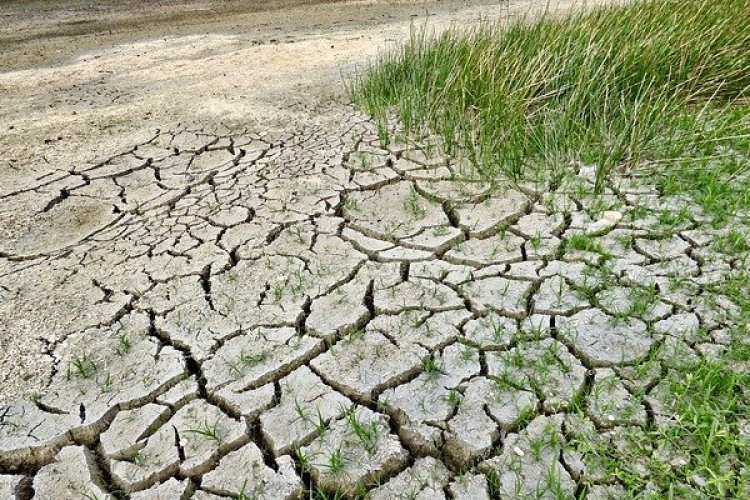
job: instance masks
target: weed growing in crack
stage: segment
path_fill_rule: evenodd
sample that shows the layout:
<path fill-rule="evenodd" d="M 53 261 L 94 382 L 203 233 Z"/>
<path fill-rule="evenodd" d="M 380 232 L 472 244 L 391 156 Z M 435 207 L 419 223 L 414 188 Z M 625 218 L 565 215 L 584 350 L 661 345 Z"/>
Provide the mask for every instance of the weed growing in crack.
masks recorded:
<path fill-rule="evenodd" d="M 357 342 L 363 341 L 365 337 L 365 332 L 362 328 L 358 328 L 350 333 L 343 339 L 343 343 L 347 344 L 351 344 Z"/>
<path fill-rule="evenodd" d="M 326 464 L 322 465 L 327 469 L 329 474 L 336 475 L 342 472 L 344 468 L 345 464 L 345 459 L 341 447 L 339 447 L 334 450 L 331 453 Z"/>
<path fill-rule="evenodd" d="M 562 465 L 554 459 L 545 473 L 543 485 L 541 480 L 536 491 L 537 498 L 542 498 L 550 493 L 551 493 L 553 500 L 577 500 L 573 494 L 563 487 L 561 480 L 561 473 Z"/>
<path fill-rule="evenodd" d="M 142 451 L 143 450 L 137 450 L 133 455 L 129 457 L 128 461 L 134 464 L 135 465 L 140 466 L 144 465 L 145 461 L 145 457 Z"/>
<path fill-rule="evenodd" d="M 121 356 L 123 356 L 128 353 L 129 353 L 132 347 L 132 343 L 127 333 L 126 332 L 122 332 L 117 335 L 118 343 L 116 349 L 116 353 Z"/>
<path fill-rule="evenodd" d="M 243 482 L 242 488 L 236 497 L 236 500 L 259 500 L 266 497 L 267 490 L 265 483 L 258 483 L 252 486 L 253 487 L 248 486 L 248 481 L 246 478 Z"/>
<path fill-rule="evenodd" d="M 539 252 L 542 242 L 542 238 L 541 233 L 537 232 L 529 239 L 529 242 L 532 248 L 535 252 Z"/>
<path fill-rule="evenodd" d="M 301 421 L 307 423 L 311 421 L 308 413 L 306 407 L 305 409 L 295 397 L 294 408 L 295 406 L 295 412 L 297 416 L 294 421 Z"/>
<path fill-rule="evenodd" d="M 371 168 L 372 164 L 370 157 L 365 155 L 361 155 L 363 156 L 360 156 L 360 163 L 359 165 L 362 170 L 368 170 Z"/>
<path fill-rule="evenodd" d="M 690 222 L 692 219 L 692 215 L 690 209 L 684 206 L 677 210 L 662 210 L 658 212 L 658 217 L 659 225 L 666 228 L 675 228 Z"/>
<path fill-rule="evenodd" d="M 96 380 L 102 393 L 107 393 L 112 391 L 114 382 L 111 373 L 107 372 L 105 377 L 102 381 Z"/>
<path fill-rule="evenodd" d="M 312 463 L 312 457 L 300 446 L 295 441 L 294 446 L 294 455 L 298 463 L 301 470 L 305 471 L 309 471 L 311 467 Z"/>
<path fill-rule="evenodd" d="M 305 498 L 311 500 L 344 500 L 348 497 L 342 493 L 337 491 L 332 493 L 326 492 L 318 488 L 314 484 L 310 484 L 308 489 L 308 493 Z"/>
<path fill-rule="evenodd" d="M 289 286 L 290 290 L 293 295 L 298 295 L 305 287 L 307 283 L 307 279 L 305 273 L 303 269 L 297 268 L 292 274 L 291 278 L 293 278 L 289 280 Z"/>
<path fill-rule="evenodd" d="M 82 379 L 89 379 L 97 373 L 98 367 L 92 358 L 87 353 L 80 356 L 75 356 L 73 360 L 67 364 L 66 380 L 70 380 L 74 377 L 78 377 Z"/>
<path fill-rule="evenodd" d="M 389 398 L 387 397 L 383 397 L 385 398 L 380 399 L 376 402 L 376 406 L 379 412 L 387 412 L 390 407 L 391 407 Z"/>
<path fill-rule="evenodd" d="M 328 425 L 319 408 L 317 410 L 317 420 L 315 424 L 316 432 L 318 437 L 323 437 L 327 430 L 327 425 Z"/>
<path fill-rule="evenodd" d="M 554 290 L 555 294 L 556 305 L 559 306 L 562 304 L 564 299 L 567 294 L 567 290 L 564 279 L 561 277 L 557 279 L 557 285 Z"/>
<path fill-rule="evenodd" d="M 542 457 L 542 452 L 547 449 L 554 450 L 562 446 L 562 442 L 560 438 L 559 432 L 556 426 L 552 424 L 547 424 L 542 431 L 539 436 L 531 437 L 528 441 L 529 449 L 535 461 L 540 461 Z"/>
<path fill-rule="evenodd" d="M 528 329 L 523 332 L 523 336 L 524 340 L 528 340 L 537 341 L 544 339 L 546 336 L 547 331 L 545 327 L 538 322 L 535 322 L 530 325 L 530 329 Z M 499 342 L 502 338 L 497 338 Z"/>
<path fill-rule="evenodd" d="M 279 302 L 280 302 L 283 297 L 285 288 L 284 283 L 276 283 L 273 288 L 273 293 L 274 301 L 278 303 Z"/>
<path fill-rule="evenodd" d="M 228 368 L 230 373 L 237 379 L 244 375 L 244 371 L 241 365 L 237 363 L 232 362 L 228 360 L 224 360 Z"/>
<path fill-rule="evenodd" d="M 431 325 L 429 321 L 424 321 L 420 326 L 419 321 L 415 321 L 415 328 L 421 328 L 425 337 L 430 338 L 434 336 L 435 334 Z"/>
<path fill-rule="evenodd" d="M 511 374 L 509 370 L 505 369 L 501 373 L 489 377 L 495 387 L 500 394 L 524 389 Z"/>
<path fill-rule="evenodd" d="M 455 389 L 451 389 L 444 397 L 445 402 L 455 411 L 460 405 L 462 398 L 462 394 Z"/>
<path fill-rule="evenodd" d="M 202 426 L 188 429 L 184 431 L 186 433 L 198 435 L 217 443 L 221 443 L 223 439 L 221 429 L 219 425 L 219 418 L 217 421 L 210 425 L 206 419 Z"/>
<path fill-rule="evenodd" d="M 374 454 L 376 450 L 379 439 L 379 429 L 376 422 L 365 423 L 359 420 L 357 417 L 356 411 L 352 410 L 346 417 L 350 429 L 361 442 L 369 454 Z"/>
<path fill-rule="evenodd" d="M 242 364 L 247 367 L 253 367 L 258 365 L 264 362 L 268 359 L 268 352 L 264 351 L 256 352 L 248 352 L 243 348 L 240 354 L 239 359 Z"/>
<path fill-rule="evenodd" d="M 250 493 L 247 490 L 247 480 L 246 478 L 243 482 L 242 488 L 237 496 L 237 500 L 252 500 L 256 498 L 255 493 L 253 493 L 253 497 L 250 497 Z"/>
<path fill-rule="evenodd" d="M 634 286 L 629 289 L 629 297 L 630 303 L 628 309 L 625 314 L 631 317 L 642 318 L 651 312 L 659 302 L 659 293 L 653 285 L 651 286 L 645 285 L 647 286 Z"/>
<path fill-rule="evenodd" d="M 476 351 L 468 345 L 463 345 L 461 351 L 460 355 L 460 359 L 465 362 L 468 362 L 475 358 Z"/>
<path fill-rule="evenodd" d="M 717 238 L 714 243 L 714 247 L 717 251 L 730 256 L 743 257 L 746 259 L 750 251 L 750 243 L 745 235 L 736 229 L 732 229 L 728 233 Z"/>
<path fill-rule="evenodd" d="M 487 496 L 493 499 L 497 498 L 501 498 L 501 492 L 502 482 L 500 476 L 495 470 L 491 469 L 485 472 L 485 476 L 487 481 Z"/>
<path fill-rule="evenodd" d="M 301 421 L 309 425 L 314 428 L 318 437 L 322 437 L 325 433 L 327 429 L 327 423 L 320 410 L 320 408 L 317 408 L 317 415 L 313 418 L 305 407 L 300 404 L 298 400 L 295 399 L 295 412 L 297 416 L 294 421 Z"/>
<path fill-rule="evenodd" d="M 570 235 L 565 241 L 565 250 L 580 251 L 596 253 L 601 255 L 605 254 L 604 248 L 602 247 L 601 243 L 596 240 L 596 238 L 582 233 Z"/>
<path fill-rule="evenodd" d="M 422 365 L 424 372 L 427 376 L 428 380 L 434 380 L 441 376 L 445 374 L 445 370 L 437 361 L 433 355 L 427 355 L 422 360 Z"/>
<path fill-rule="evenodd" d="M 506 332 L 505 328 L 502 324 L 498 323 L 493 319 L 491 323 L 492 335 L 493 340 L 497 343 L 501 343 L 506 336 Z"/>
<path fill-rule="evenodd" d="M 414 187 L 412 187 L 409 194 L 404 202 L 404 208 L 416 219 L 423 219 L 426 215 L 426 209 L 422 205 L 421 201 L 421 197 Z"/>
<path fill-rule="evenodd" d="M 632 249 L 635 241 L 635 237 L 631 234 L 617 234 L 614 238 L 615 242 L 619 245 L 621 249 L 625 250 Z"/>

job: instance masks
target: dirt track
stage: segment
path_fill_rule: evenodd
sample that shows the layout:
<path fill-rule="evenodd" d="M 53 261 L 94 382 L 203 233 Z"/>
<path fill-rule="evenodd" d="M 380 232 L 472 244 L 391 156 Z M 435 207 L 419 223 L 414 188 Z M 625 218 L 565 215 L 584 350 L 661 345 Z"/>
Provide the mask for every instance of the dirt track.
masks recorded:
<path fill-rule="evenodd" d="M 460 10 L 471 5 L 488 5 L 494 2 L 388 2 L 366 1 L 355 2 L 304 0 L 267 0 L 257 1 L 235 0 L 214 1 L 210 0 L 160 2 L 156 5 L 142 0 L 106 1 L 57 0 L 53 1 L 29 1 L 0 1 L 0 69 L 9 70 L 63 63 L 71 57 L 91 49 L 100 49 L 143 39 L 206 34 L 247 36 L 256 43 L 267 43 L 271 40 L 289 41 L 299 35 L 312 32 L 323 34 L 347 28 L 358 28 L 407 19 L 411 16 L 424 16 L 427 12 L 437 14 Z"/>

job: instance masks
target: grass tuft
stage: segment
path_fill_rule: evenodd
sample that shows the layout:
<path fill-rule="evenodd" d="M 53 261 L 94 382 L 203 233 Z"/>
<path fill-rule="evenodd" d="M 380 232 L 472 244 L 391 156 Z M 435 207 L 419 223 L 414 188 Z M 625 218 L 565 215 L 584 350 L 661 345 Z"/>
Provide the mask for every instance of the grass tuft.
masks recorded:
<path fill-rule="evenodd" d="M 484 177 L 537 178 L 540 172 L 551 176 L 585 164 L 596 167 L 596 189 L 601 192 L 612 169 L 655 166 L 665 173 L 659 184 L 666 193 L 694 192 L 704 206 L 723 216 L 738 208 L 749 209 L 750 119 L 748 100 L 750 85 L 750 0 L 637 0 L 626 4 L 573 12 L 564 17 L 546 13 L 535 19 L 528 16 L 502 24 L 485 25 L 468 31 L 450 30 L 434 38 L 423 31 L 402 47 L 383 56 L 349 83 L 352 98 L 380 122 L 395 114 L 411 138 L 438 135 L 447 154 L 464 154 Z"/>

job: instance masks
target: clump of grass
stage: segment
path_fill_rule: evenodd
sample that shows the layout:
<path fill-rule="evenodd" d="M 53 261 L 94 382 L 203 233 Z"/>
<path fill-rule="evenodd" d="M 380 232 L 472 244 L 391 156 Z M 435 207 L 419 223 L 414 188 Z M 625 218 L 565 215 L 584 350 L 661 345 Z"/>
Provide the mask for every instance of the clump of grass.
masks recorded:
<path fill-rule="evenodd" d="M 219 420 L 210 425 L 208 421 L 205 421 L 202 427 L 198 427 L 185 430 L 184 432 L 201 436 L 209 440 L 221 443 L 222 439 L 222 431 L 219 425 Z"/>
<path fill-rule="evenodd" d="M 448 154 L 463 153 L 472 161 L 479 173 L 492 178 L 500 174 L 521 178 L 540 171 L 558 173 L 579 164 L 596 165 L 596 186 L 600 191 L 613 168 L 665 163 L 671 173 L 663 182 L 664 190 L 704 192 L 703 202 L 716 206 L 729 203 L 722 193 L 728 190 L 739 197 L 740 190 L 729 181 L 708 192 L 706 186 L 714 187 L 718 171 L 736 179 L 748 170 L 750 115 L 747 101 L 750 85 L 750 0 L 637 0 L 624 5 L 603 7 L 562 17 L 547 13 L 536 19 L 526 17 L 503 25 L 485 26 L 469 31 L 450 30 L 435 38 L 423 32 L 401 48 L 384 56 L 350 82 L 351 96 L 377 120 L 384 120 L 394 112 L 408 132 L 418 137 L 428 133 L 441 137 Z M 750 209 L 750 195 L 746 195 L 738 200 Z M 689 171 L 698 169 L 703 174 L 699 180 Z"/>
<path fill-rule="evenodd" d="M 80 356 L 76 355 L 72 361 L 68 365 L 66 375 L 66 380 L 71 380 L 74 376 L 83 379 L 88 379 L 92 377 L 96 374 L 98 367 L 94 360 L 89 355 L 84 353 L 84 354 Z"/>
<path fill-rule="evenodd" d="M 359 439 L 366 449 L 371 455 L 375 453 L 379 438 L 379 430 L 376 423 L 374 422 L 365 423 L 359 420 L 355 411 L 351 411 L 347 417 L 347 421 L 352 431 Z"/>
<path fill-rule="evenodd" d="M 729 496 L 729 492 L 737 493 L 737 477 L 734 468 L 737 464 L 746 464 L 750 457 L 750 453 L 740 437 L 738 426 L 750 410 L 747 403 L 747 393 L 748 375 L 737 369 L 729 359 L 721 362 L 704 362 L 693 371 L 672 382 L 670 389 L 675 397 L 678 419 L 676 425 L 663 431 L 660 440 L 680 449 L 690 451 L 690 463 L 687 469 L 692 474 L 685 481 L 694 481 L 700 477 L 703 483 L 702 489 L 713 498 Z M 736 351 L 734 358 L 747 358 Z"/>
<path fill-rule="evenodd" d="M 332 451 L 329 457 L 328 462 L 324 466 L 330 474 L 334 475 L 338 474 L 343 471 L 345 464 L 345 459 L 341 447 L 339 447 Z"/>

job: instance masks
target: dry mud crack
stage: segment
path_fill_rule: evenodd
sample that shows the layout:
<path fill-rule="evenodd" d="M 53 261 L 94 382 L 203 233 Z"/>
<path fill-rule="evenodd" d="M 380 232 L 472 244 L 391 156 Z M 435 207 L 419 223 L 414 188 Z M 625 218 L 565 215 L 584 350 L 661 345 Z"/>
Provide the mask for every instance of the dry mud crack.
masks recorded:
<path fill-rule="evenodd" d="M 615 177 L 602 197 L 590 197 L 593 177 L 585 167 L 560 182 L 497 186 L 474 179 L 462 163 L 435 155 L 418 143 L 381 145 L 375 125 L 351 107 L 331 104 L 324 112 L 337 119 L 278 135 L 226 128 L 164 130 L 98 164 L 59 172 L 0 195 L 0 205 L 36 204 L 24 228 L 0 242 L 0 295 L 19 310 L 48 294 L 74 313 L 69 321 L 38 329 L 46 380 L 34 395 L 10 397 L 0 404 L 0 498 L 218 499 L 227 497 L 278 500 L 308 498 L 311 489 L 372 499 L 475 500 L 515 498 L 617 498 L 620 488 L 575 436 L 586 435 L 616 445 L 631 435 L 670 425 L 671 396 L 663 386 L 681 362 L 721 355 L 735 308 L 727 298 L 710 294 L 704 286 L 731 277 L 737 262 L 711 250 L 714 233 L 695 212 L 666 231 L 656 213 L 678 209 L 689 201 L 662 198 L 646 178 Z"/>

